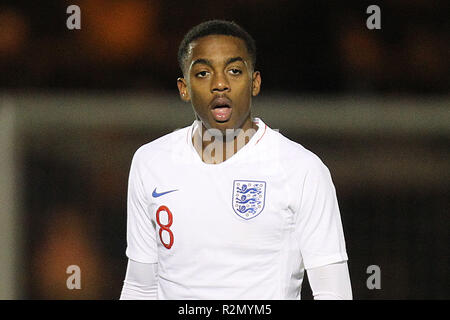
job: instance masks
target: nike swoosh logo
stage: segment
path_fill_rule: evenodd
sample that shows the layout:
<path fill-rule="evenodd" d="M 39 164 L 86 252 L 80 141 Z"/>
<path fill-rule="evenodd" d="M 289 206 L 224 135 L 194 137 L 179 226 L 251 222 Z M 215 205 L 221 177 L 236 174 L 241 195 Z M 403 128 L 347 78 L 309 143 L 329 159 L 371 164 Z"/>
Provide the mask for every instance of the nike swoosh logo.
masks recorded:
<path fill-rule="evenodd" d="M 165 192 L 159 193 L 156 192 L 156 187 L 153 191 L 152 196 L 155 198 L 159 197 L 166 194 L 176 191 L 178 191 L 178 189 L 174 190 L 170 190 Z"/>

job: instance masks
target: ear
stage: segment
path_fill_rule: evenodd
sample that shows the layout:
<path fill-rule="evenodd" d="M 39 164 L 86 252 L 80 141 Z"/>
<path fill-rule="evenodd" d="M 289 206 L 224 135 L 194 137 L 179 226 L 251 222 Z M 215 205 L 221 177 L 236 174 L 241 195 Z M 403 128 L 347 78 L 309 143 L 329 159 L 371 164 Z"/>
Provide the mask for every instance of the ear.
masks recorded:
<path fill-rule="evenodd" d="M 258 95 L 260 91 L 261 81 L 261 76 L 259 71 L 255 71 L 253 72 L 252 85 L 252 96 L 256 96 Z"/>
<path fill-rule="evenodd" d="M 177 79 L 177 84 L 180 96 L 182 100 L 186 102 L 190 101 L 189 91 L 187 85 L 186 79 L 182 77 L 181 77 Z"/>

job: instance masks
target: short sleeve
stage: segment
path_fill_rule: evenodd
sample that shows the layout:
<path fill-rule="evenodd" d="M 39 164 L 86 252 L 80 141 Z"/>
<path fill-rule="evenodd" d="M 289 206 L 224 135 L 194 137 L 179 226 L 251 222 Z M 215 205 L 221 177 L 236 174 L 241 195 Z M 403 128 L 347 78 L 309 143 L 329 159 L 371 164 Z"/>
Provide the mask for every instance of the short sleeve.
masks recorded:
<path fill-rule="evenodd" d="M 126 254 L 128 258 L 141 263 L 155 263 L 158 261 L 157 256 L 156 233 L 154 224 L 149 213 L 149 204 L 147 195 L 144 187 L 145 171 L 143 165 L 142 156 L 140 149 L 134 154 L 131 166 L 128 183 L 127 208 L 127 245 Z"/>
<path fill-rule="evenodd" d="M 336 193 L 329 170 L 318 157 L 314 157 L 314 160 L 304 175 L 300 201 L 295 217 L 295 233 L 298 240 L 304 265 L 306 269 L 313 268 L 329 264 L 348 260 L 345 245 L 344 235 Z"/>

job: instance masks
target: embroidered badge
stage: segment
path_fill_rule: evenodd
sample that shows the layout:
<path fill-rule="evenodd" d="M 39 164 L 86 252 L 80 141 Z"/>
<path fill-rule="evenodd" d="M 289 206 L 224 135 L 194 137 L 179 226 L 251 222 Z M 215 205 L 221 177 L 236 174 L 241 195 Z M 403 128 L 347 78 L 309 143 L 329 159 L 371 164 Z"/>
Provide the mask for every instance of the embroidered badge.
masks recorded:
<path fill-rule="evenodd" d="M 253 218 L 260 214 L 263 211 L 265 203 L 266 186 L 266 182 L 262 181 L 240 180 L 235 180 L 233 183 L 233 202 L 232 200 L 233 209 L 237 215 L 246 220 Z"/>

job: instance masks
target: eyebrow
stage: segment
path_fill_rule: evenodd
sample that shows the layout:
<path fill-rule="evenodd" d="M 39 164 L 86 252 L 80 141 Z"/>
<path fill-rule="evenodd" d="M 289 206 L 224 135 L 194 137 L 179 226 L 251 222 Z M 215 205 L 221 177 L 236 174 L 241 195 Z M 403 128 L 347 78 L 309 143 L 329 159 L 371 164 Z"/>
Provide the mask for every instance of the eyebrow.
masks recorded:
<path fill-rule="evenodd" d="M 197 59 L 191 64 L 191 68 L 192 67 L 197 64 L 204 64 L 210 66 L 208 67 L 212 67 L 212 63 L 210 60 L 202 58 L 198 59 Z M 239 57 L 234 57 L 227 59 L 225 65 L 238 61 L 245 63 L 244 59 L 243 58 L 238 56 Z"/>

